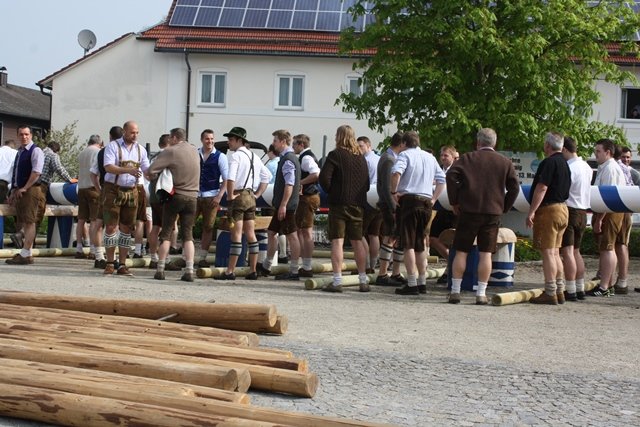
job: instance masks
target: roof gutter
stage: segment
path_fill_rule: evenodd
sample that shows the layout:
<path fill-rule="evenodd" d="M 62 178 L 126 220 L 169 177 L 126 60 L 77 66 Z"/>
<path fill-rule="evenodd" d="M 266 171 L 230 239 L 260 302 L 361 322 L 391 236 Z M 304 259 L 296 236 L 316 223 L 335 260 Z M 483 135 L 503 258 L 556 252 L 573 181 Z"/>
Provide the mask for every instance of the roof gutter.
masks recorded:
<path fill-rule="evenodd" d="M 191 81 L 192 69 L 188 57 L 189 53 L 185 47 L 184 51 L 185 61 L 188 69 L 187 78 L 187 88 L 186 105 L 186 109 L 185 128 L 187 139 L 188 141 L 189 132 L 190 110 L 190 97 Z"/>
<path fill-rule="evenodd" d="M 51 90 L 53 89 L 49 88 L 49 92 L 45 92 L 45 87 L 44 85 L 40 83 L 36 83 L 37 87 L 38 85 L 41 93 L 46 96 L 49 97 L 49 104 L 50 102 L 49 109 L 49 130 L 51 129 L 52 111 L 52 95 Z"/>

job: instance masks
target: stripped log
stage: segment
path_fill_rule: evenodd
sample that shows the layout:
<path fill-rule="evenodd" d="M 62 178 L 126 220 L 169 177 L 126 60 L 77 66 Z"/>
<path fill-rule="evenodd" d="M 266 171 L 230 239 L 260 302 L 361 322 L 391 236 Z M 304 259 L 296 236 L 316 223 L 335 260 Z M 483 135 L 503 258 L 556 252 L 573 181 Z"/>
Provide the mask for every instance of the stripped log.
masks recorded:
<path fill-rule="evenodd" d="M 99 382 L 87 377 L 79 375 L 70 376 L 59 372 L 50 373 L 46 372 L 44 376 L 38 370 L 38 377 L 33 379 L 33 371 L 22 368 L 10 370 L 0 370 L 0 383 L 21 385 L 109 398 L 115 398 L 130 401 L 155 405 L 165 408 L 174 408 L 219 416 L 234 417 L 302 427 L 334 427 L 375 426 L 379 424 L 313 415 L 219 401 L 192 396 L 172 395 L 157 392 L 154 388 L 144 390 L 138 389 L 130 390 L 116 379 L 112 382 Z"/>
<path fill-rule="evenodd" d="M 39 249 L 32 249 L 32 257 L 51 257 L 70 256 L 74 256 L 77 251 L 76 248 L 43 248 Z M 0 249 L 0 258 L 10 258 L 21 252 L 20 249 Z M 83 248 L 83 254 L 88 255 L 90 251 L 89 248 Z"/>
<path fill-rule="evenodd" d="M 72 333 L 61 334 L 45 330 L 35 330 L 27 324 L 22 323 L 0 322 L 0 337 L 20 341 L 35 342 L 47 345 L 57 345 L 74 347 L 80 350 L 89 349 L 108 352 L 115 351 L 114 346 L 120 347 L 125 346 L 165 353 L 208 359 L 223 360 L 245 364 L 271 367 L 305 372 L 309 371 L 306 360 L 284 356 L 270 352 L 264 352 L 259 349 L 249 349 L 245 347 L 234 347 L 211 344 L 201 344 L 184 340 L 176 340 L 169 342 L 163 342 L 142 337 L 124 336 L 119 339 L 115 336 L 103 337 L 94 334 Z"/>
<path fill-rule="evenodd" d="M 333 277 L 320 277 L 318 278 L 312 278 L 305 280 L 304 285 L 306 290 L 313 290 L 320 289 L 324 286 L 333 282 Z M 350 275 L 346 276 L 343 276 L 341 285 L 344 287 L 357 286 L 359 285 L 359 277 L 355 275 Z M 446 270 L 446 268 L 439 268 L 437 269 L 426 269 L 426 276 L 427 279 L 440 277 Z M 370 274 L 368 277 L 370 283 L 374 284 L 377 276 L 376 274 Z"/>
<path fill-rule="evenodd" d="M 166 322 L 130 317 L 107 315 L 42 307 L 35 307 L 6 304 L 0 304 L 0 317 L 25 320 L 50 324 L 67 325 L 74 327 L 85 327 L 96 328 L 101 330 L 124 331 L 146 335 L 172 337 L 197 340 L 204 342 L 215 342 L 222 338 L 235 342 L 239 345 L 258 346 L 259 338 L 255 333 L 229 330 L 210 327 Z"/>
<path fill-rule="evenodd" d="M 216 416 L 214 415 L 116 399 L 84 395 L 34 387 L 0 383 L 0 415 L 17 418 L 21 418 L 59 425 L 79 427 L 111 427 L 115 425 L 169 427 L 237 426 L 241 427 L 250 426 L 276 426 L 276 424 L 230 417 Z"/>
<path fill-rule="evenodd" d="M 218 277 L 226 272 L 226 268 L 200 268 L 195 272 L 199 278 L 205 278 Z M 320 274 L 332 271 L 331 263 L 325 263 L 313 262 L 312 267 L 314 274 Z M 289 272 L 289 265 L 280 265 L 278 266 L 272 266 L 271 271 L 272 275 L 280 274 Z M 240 267 L 235 270 L 234 274 L 238 277 L 244 277 L 252 271 L 247 267 Z M 350 271 L 356 268 L 355 262 L 347 262 L 342 265 L 342 271 Z"/>
<path fill-rule="evenodd" d="M 288 323 L 289 323 L 287 315 L 278 315 L 277 318 L 276 324 L 272 327 L 259 330 L 258 333 L 264 334 L 283 335 L 287 332 L 288 328 Z"/>
<path fill-rule="evenodd" d="M 8 304 L 56 308 L 104 314 L 110 314 L 151 319 L 157 319 L 171 313 L 178 313 L 172 320 L 176 322 L 254 332 L 258 329 L 275 325 L 277 317 L 275 305 L 241 304 L 213 304 L 192 302 L 157 300 L 132 300 L 99 298 L 75 296 L 64 296 L 49 294 L 21 292 L 0 292 L 0 303 Z"/>
<path fill-rule="evenodd" d="M 524 302 L 528 302 L 532 299 L 537 297 L 544 292 L 544 288 L 538 288 L 536 289 L 507 292 L 493 295 L 491 300 L 493 306 L 502 306 L 516 304 Z M 585 282 L 585 292 L 592 290 L 596 286 L 601 282 L 598 280 Z"/>
<path fill-rule="evenodd" d="M 135 376 L 52 364 L 13 359 L 0 358 L 0 383 L 7 383 L 47 388 L 52 388 L 62 391 L 69 391 L 84 394 L 92 394 L 90 388 L 84 388 L 74 381 L 80 380 L 89 382 L 89 384 L 98 384 L 123 394 L 117 394 L 112 397 L 123 397 L 127 393 L 144 395 L 151 390 L 157 394 L 175 398 L 191 399 L 196 398 L 210 399 L 246 405 L 250 402 L 249 394 L 158 379 Z M 51 378 L 61 378 L 58 385 L 64 385 L 72 382 L 73 388 L 69 389 L 48 386 L 45 382 Z M 106 394 L 102 397 L 111 397 Z"/>
<path fill-rule="evenodd" d="M 332 251 L 330 250 L 315 249 L 313 252 L 313 258 L 331 258 Z M 351 251 L 345 251 L 343 254 L 344 259 L 354 259 L 354 253 Z M 427 256 L 427 263 L 435 263 L 439 262 L 439 258 L 436 256 Z"/>
<path fill-rule="evenodd" d="M 86 345 L 84 349 L 67 346 L 21 341 L 10 339 L 2 339 L 0 343 L 0 357 L 27 360 L 37 362 L 58 364 L 68 366 L 93 369 L 144 377 L 148 377 L 218 388 L 225 390 L 246 392 L 251 381 L 247 369 L 227 368 L 216 365 L 206 365 L 178 360 L 173 360 L 140 356 L 141 351 L 124 355 L 120 353 L 106 353 L 102 351 L 91 349 L 93 346 Z M 157 353 L 161 355 L 166 353 Z"/>

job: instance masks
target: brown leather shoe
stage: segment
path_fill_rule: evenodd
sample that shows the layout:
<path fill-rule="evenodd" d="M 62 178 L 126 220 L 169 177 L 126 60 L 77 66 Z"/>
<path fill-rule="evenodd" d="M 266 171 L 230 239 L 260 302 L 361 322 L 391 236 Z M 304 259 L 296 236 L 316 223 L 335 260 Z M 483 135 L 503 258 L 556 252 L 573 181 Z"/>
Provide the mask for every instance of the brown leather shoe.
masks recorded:
<path fill-rule="evenodd" d="M 558 305 L 558 300 L 556 295 L 549 295 L 545 292 L 544 292 L 539 296 L 531 299 L 530 303 L 536 304 L 557 305 Z"/>
<path fill-rule="evenodd" d="M 133 275 L 126 266 L 122 265 L 118 268 L 118 269 L 116 274 L 120 276 L 133 276 Z"/>
<path fill-rule="evenodd" d="M 369 284 L 365 283 L 361 283 L 360 285 L 359 283 L 359 292 L 370 292 L 370 288 Z"/>
<path fill-rule="evenodd" d="M 453 304 L 457 304 L 461 302 L 461 297 L 460 293 L 450 293 L 448 296 L 448 303 Z"/>
<path fill-rule="evenodd" d="M 557 292 L 556 295 L 556 299 L 557 297 L 558 304 L 564 304 L 566 300 L 564 292 Z"/>
<path fill-rule="evenodd" d="M 622 295 L 623 294 L 628 294 L 628 286 L 625 286 L 623 287 L 616 284 L 614 286 L 615 293 L 618 294 Z"/>
<path fill-rule="evenodd" d="M 103 272 L 104 275 L 110 275 L 114 273 L 115 271 L 115 266 L 114 262 L 107 262 Z"/>
<path fill-rule="evenodd" d="M 476 296 L 476 300 L 475 304 L 478 305 L 487 305 L 488 303 L 488 298 L 485 296 Z"/>
<path fill-rule="evenodd" d="M 91 260 L 95 260 L 96 258 L 95 254 L 91 253 L 90 252 L 87 256 L 87 259 Z"/>
<path fill-rule="evenodd" d="M 206 259 L 202 259 L 198 261 L 197 266 L 199 268 L 210 268 L 211 266 L 211 265 Z"/>
<path fill-rule="evenodd" d="M 335 285 L 334 283 L 330 283 L 321 288 L 322 291 L 329 292 L 338 293 L 342 293 L 343 291 L 342 285 Z"/>
<path fill-rule="evenodd" d="M 6 264 L 13 265 L 25 265 L 32 264 L 34 263 L 33 258 L 32 256 L 24 257 L 19 254 L 15 254 L 12 258 L 5 260 Z"/>
<path fill-rule="evenodd" d="M 76 252 L 74 257 L 76 258 L 74 259 L 85 259 L 88 257 L 82 252 Z"/>

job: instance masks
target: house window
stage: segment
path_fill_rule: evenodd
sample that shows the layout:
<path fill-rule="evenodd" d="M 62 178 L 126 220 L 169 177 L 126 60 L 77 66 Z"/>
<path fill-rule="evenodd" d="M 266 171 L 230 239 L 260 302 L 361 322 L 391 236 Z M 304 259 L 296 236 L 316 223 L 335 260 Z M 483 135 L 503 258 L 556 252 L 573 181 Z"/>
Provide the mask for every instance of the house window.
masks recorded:
<path fill-rule="evenodd" d="M 351 94 L 357 97 L 361 96 L 365 90 L 365 86 L 360 82 L 361 76 L 347 76 L 347 93 Z"/>
<path fill-rule="evenodd" d="M 621 118 L 636 119 L 640 120 L 640 88 L 623 88 L 622 93 Z"/>
<path fill-rule="evenodd" d="M 277 108 L 303 110 L 304 92 L 304 76 L 278 75 Z"/>
<path fill-rule="evenodd" d="M 225 106 L 226 88 L 226 73 L 216 72 L 209 72 L 205 73 L 201 73 L 201 78 L 200 105 L 223 107 Z"/>

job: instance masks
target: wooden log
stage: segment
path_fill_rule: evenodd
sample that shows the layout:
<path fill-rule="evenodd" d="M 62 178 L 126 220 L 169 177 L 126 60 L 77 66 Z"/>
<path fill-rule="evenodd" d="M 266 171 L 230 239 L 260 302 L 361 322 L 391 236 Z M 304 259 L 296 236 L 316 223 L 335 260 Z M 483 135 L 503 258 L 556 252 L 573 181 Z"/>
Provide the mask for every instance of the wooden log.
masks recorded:
<path fill-rule="evenodd" d="M 15 359 L 0 358 L 0 382 L 33 386 L 47 388 L 41 381 L 55 376 L 65 379 L 59 384 L 65 384 L 67 380 L 73 381 L 78 379 L 86 381 L 92 384 L 100 384 L 124 393 L 148 393 L 151 389 L 156 394 L 189 399 L 195 398 L 210 399 L 246 405 L 250 403 L 249 394 L 177 382 L 108 372 L 91 369 L 85 369 L 60 365 L 27 361 Z M 83 394 L 90 394 L 88 390 L 78 387 L 67 390 L 58 387 L 57 390 L 77 392 Z M 22 373 L 28 373 L 24 377 Z"/>
<path fill-rule="evenodd" d="M 226 267 L 222 268 L 197 268 L 196 273 L 199 278 L 206 278 L 217 277 L 226 272 Z M 314 274 L 318 274 L 330 272 L 332 271 L 331 263 L 326 263 L 312 262 L 312 269 Z M 271 271 L 272 275 L 280 274 L 289 272 L 289 265 L 279 265 L 277 266 L 272 266 Z M 247 267 L 240 267 L 235 270 L 235 275 L 238 277 L 243 277 L 250 273 L 250 269 Z M 342 271 L 350 271 L 356 268 L 355 262 L 345 262 L 342 267 Z"/>
<path fill-rule="evenodd" d="M 183 338 L 200 340 L 205 342 L 214 341 L 218 338 L 226 338 L 238 341 L 242 345 L 246 339 L 248 346 L 256 346 L 260 343 L 258 336 L 253 332 L 234 331 L 212 327 L 182 324 L 130 317 L 107 315 L 42 307 L 35 307 L 6 304 L 0 304 L 0 317 L 15 318 L 24 317 L 28 320 L 47 323 L 66 324 L 93 327 L 118 331 L 129 331 L 151 335 Z"/>
<path fill-rule="evenodd" d="M 32 256 L 37 257 L 53 257 L 70 256 L 74 256 L 76 252 L 76 248 L 37 248 L 32 250 Z M 19 253 L 20 253 L 20 249 L 0 249 L 0 258 L 10 258 Z M 83 248 L 83 252 L 86 256 L 90 252 L 89 248 Z"/>
<path fill-rule="evenodd" d="M 137 300 L 115 299 L 74 296 L 64 296 L 49 294 L 21 292 L 0 292 L 0 303 L 8 304 L 58 308 L 62 309 L 154 319 L 173 313 L 179 314 L 172 321 L 183 323 L 248 331 L 252 332 L 257 329 L 274 326 L 277 319 L 276 308 L 272 305 L 244 304 L 213 304 L 193 302 L 158 300 Z"/>
<path fill-rule="evenodd" d="M 276 323 L 273 327 L 263 329 L 257 332 L 262 334 L 283 335 L 287 332 L 288 328 L 288 323 L 289 323 L 287 315 L 278 315 Z"/>
<path fill-rule="evenodd" d="M 130 401 L 155 405 L 166 408 L 173 408 L 220 416 L 233 417 L 304 427 L 331 427 L 376 426 L 380 424 L 299 413 L 201 398 L 193 396 L 173 395 L 158 392 L 154 389 L 130 389 L 116 379 L 112 382 L 100 382 L 88 377 L 83 377 L 79 375 L 70 375 L 58 372 L 51 373 L 38 371 L 35 377 L 32 370 L 23 368 L 10 370 L 0 370 L 0 383 L 14 384 L 101 397 L 114 398 Z"/>
<path fill-rule="evenodd" d="M 324 286 L 333 282 L 333 277 L 319 277 L 317 278 L 312 278 L 305 280 L 304 285 L 306 290 L 315 290 L 320 289 Z M 344 287 L 359 286 L 359 279 L 357 275 L 348 275 L 342 277 L 342 286 Z M 446 268 L 441 268 L 437 269 L 426 269 L 427 279 L 440 277 L 446 270 Z M 370 274 L 368 276 L 370 284 L 374 284 L 377 276 L 377 274 Z"/>
<path fill-rule="evenodd" d="M 92 396 L 27 386 L 0 383 L 0 415 L 17 418 L 28 419 L 51 424 L 79 427 L 113 427 L 114 425 L 168 427 L 238 426 L 265 427 L 277 424 L 214 415 L 116 399 Z"/>
<path fill-rule="evenodd" d="M 89 346 L 85 349 L 79 349 L 74 347 L 23 341 L 11 339 L 1 339 L 0 344 L 0 357 L 27 360 L 37 362 L 58 364 L 68 366 L 93 369 L 144 377 L 148 377 L 218 388 L 225 390 L 246 392 L 251 381 L 247 370 L 235 368 L 227 368 L 212 364 L 207 366 L 199 363 L 139 356 L 142 352 L 131 352 L 125 356 L 120 353 L 107 354 L 102 351 L 89 349 L 96 346 Z M 166 353 L 157 353 L 161 355 Z"/>
<path fill-rule="evenodd" d="M 246 340 L 223 337 L 201 337 L 196 334 L 192 334 L 187 337 L 158 335 L 150 333 L 143 328 L 136 327 L 122 328 L 107 328 L 86 326 L 61 319 L 41 318 L 31 320 L 27 316 L 14 313 L 1 313 L 0 318 L 0 329 L 12 328 L 10 332 L 4 330 L 4 334 L 25 332 L 29 333 L 42 332 L 61 336 L 94 338 L 109 341 L 115 341 L 138 342 L 142 340 L 160 345 L 181 345 L 198 344 L 198 348 L 206 348 L 207 344 L 213 344 L 234 347 L 240 347 L 249 348 Z"/>
<path fill-rule="evenodd" d="M 544 292 L 544 288 L 537 288 L 535 289 L 500 293 L 493 295 L 491 301 L 493 306 L 502 306 L 516 304 L 524 302 L 528 302 L 532 299 L 537 297 Z M 585 282 L 585 292 L 592 290 L 595 286 L 599 285 L 599 280 Z"/>
<path fill-rule="evenodd" d="M 6 322 L 0 322 L 0 337 L 9 339 L 55 345 L 70 346 L 81 350 L 86 348 L 103 351 L 114 351 L 113 346 L 124 346 L 199 358 L 230 361 L 244 364 L 265 366 L 304 372 L 308 371 L 307 360 L 289 357 L 269 352 L 264 352 L 256 348 L 222 346 L 209 343 L 203 344 L 181 340 L 176 340 L 164 342 L 143 337 L 127 336 L 106 336 L 102 337 L 98 334 L 72 332 L 63 334 L 50 330 L 36 330 L 26 323 Z"/>
<path fill-rule="evenodd" d="M 315 249 L 314 248 L 313 255 L 314 258 L 331 258 L 331 254 L 332 254 L 331 250 Z M 343 254 L 344 259 L 354 259 L 354 253 L 351 251 L 345 251 Z M 427 256 L 427 263 L 435 263 L 439 262 L 439 258 L 436 256 Z"/>

